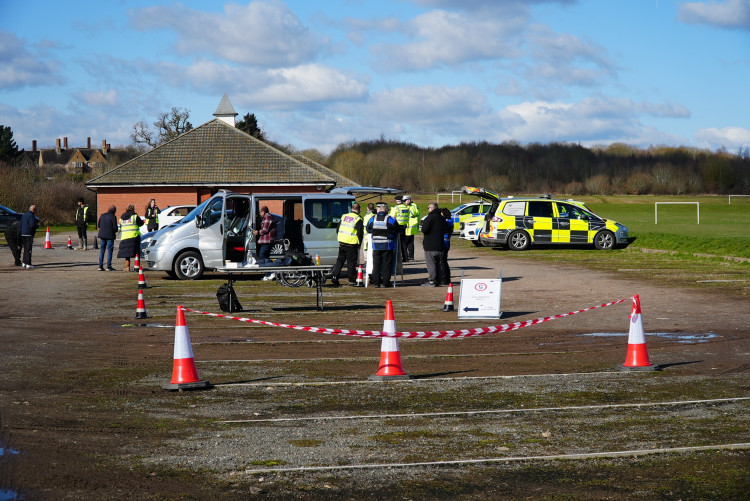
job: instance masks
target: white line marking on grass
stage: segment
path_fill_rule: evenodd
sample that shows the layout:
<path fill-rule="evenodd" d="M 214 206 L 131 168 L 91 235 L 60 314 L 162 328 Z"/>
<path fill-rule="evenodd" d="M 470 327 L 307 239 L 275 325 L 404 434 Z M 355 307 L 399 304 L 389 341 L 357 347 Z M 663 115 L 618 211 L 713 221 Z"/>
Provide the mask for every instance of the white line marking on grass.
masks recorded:
<path fill-rule="evenodd" d="M 195 363 L 252 363 L 275 362 L 303 362 L 326 361 L 358 361 L 379 359 L 380 353 L 376 355 L 355 357 L 335 357 L 313 358 L 281 359 L 282 358 L 264 359 L 239 359 L 207 360 L 195 361 Z M 563 355 L 577 353 L 583 353 L 583 350 L 573 350 L 571 351 L 537 352 L 517 352 L 495 353 L 459 354 L 439 354 L 411 355 L 403 358 L 408 359 L 443 358 L 493 357 L 514 356 L 558 355 Z"/>
<path fill-rule="evenodd" d="M 367 464 L 341 465 L 337 466 L 320 466 L 268 469 L 247 469 L 242 473 L 251 474 L 263 474 L 287 472 L 318 471 L 326 471 L 356 469 L 371 469 L 405 467 L 434 466 L 457 465 L 491 463 L 501 463 L 558 460 L 613 458 L 630 457 L 669 453 L 677 453 L 719 450 L 731 450 L 750 449 L 750 443 L 736 443 L 732 444 L 720 444 L 699 446 L 649 449 L 618 451 L 586 453 L 550 455 L 544 456 L 509 457 L 425 462 L 403 463 Z"/>
<path fill-rule="evenodd" d="M 352 384 L 391 384 L 425 382 L 434 382 L 457 381 L 487 379 L 506 379 L 525 378 L 573 376 L 608 375 L 622 375 L 633 376 L 650 374 L 646 371 L 621 371 L 607 371 L 584 373 L 537 374 L 494 376 L 471 376 L 456 378 L 451 378 L 445 377 L 439 378 L 425 377 L 423 378 L 417 377 L 407 380 L 381 381 L 358 380 L 340 381 L 293 382 L 282 382 L 270 383 L 266 382 L 250 383 L 221 383 L 213 384 L 214 387 L 237 387 L 248 386 L 253 387 L 290 386 L 330 386 Z"/>
<path fill-rule="evenodd" d="M 632 403 L 622 404 L 605 404 L 585 406 L 548 407 L 532 408 L 497 409 L 489 410 L 467 411 L 434 412 L 430 413 L 391 414 L 371 415 L 331 416 L 320 416 L 289 418 L 276 418 L 218 421 L 218 423 L 227 424 L 257 423 L 264 422 L 290 422 L 344 420 L 369 419 L 433 417 L 476 415 L 557 411 L 606 409 L 682 405 L 707 404 L 750 400 L 750 397 L 736 397 L 719 399 L 676 401 Z"/>

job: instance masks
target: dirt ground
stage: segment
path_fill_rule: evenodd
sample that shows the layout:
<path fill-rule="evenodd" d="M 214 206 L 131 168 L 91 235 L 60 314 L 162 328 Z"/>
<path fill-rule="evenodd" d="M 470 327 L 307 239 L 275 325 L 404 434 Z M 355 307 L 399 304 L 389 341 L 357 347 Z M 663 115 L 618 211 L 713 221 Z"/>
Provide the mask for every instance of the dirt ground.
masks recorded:
<path fill-rule="evenodd" d="M 573 267 L 507 259 L 501 252 L 455 246 L 450 255 L 454 277 L 503 279 L 501 320 L 458 320 L 456 312 L 442 312 L 447 289 L 418 287 L 426 277 L 423 261 L 406 264 L 404 282 L 394 289 L 324 288 L 325 312 L 316 312 L 314 288 L 291 289 L 250 277 L 236 285 L 244 317 L 302 325 L 379 330 L 386 300 L 393 300 L 398 331 L 448 330 L 525 321 L 640 295 L 650 360 L 662 368 L 659 372 L 618 371 L 626 356 L 630 301 L 506 333 L 459 340 L 401 340 L 404 369 L 416 379 L 407 382 L 367 383 L 367 377 L 377 371 L 380 341 L 308 333 L 188 314 L 187 321 L 199 375 L 217 386 L 208 391 L 172 393 L 160 387 L 171 378 L 176 305 L 218 313 L 215 291 L 224 279 L 213 273 L 196 282 L 178 282 L 158 273 L 145 272 L 149 288 L 144 291 L 148 320 L 134 320 L 137 301 L 137 273 L 97 272 L 98 251 L 66 250 L 67 235 L 53 235 L 53 250 L 43 250 L 41 234 L 33 253 L 34 271 L 13 266 L 8 248 L 0 248 L 0 289 L 5 302 L 0 315 L 0 452 L 0 499 L 206 499 L 352 499 L 373 498 L 422 499 L 734 498 L 747 496 L 750 434 L 750 305 L 748 298 L 697 289 L 668 288 L 652 280 L 639 281 Z M 544 459 L 556 455 L 677 448 L 706 446 L 706 451 L 675 452 L 667 457 L 591 459 L 581 462 Z M 624 404 L 673 402 L 665 409 L 615 410 L 585 406 Z M 443 461 L 450 464 L 381 467 L 375 465 Z M 459 463 L 489 458 L 508 458 L 503 462 Z M 303 470 L 346 465 L 342 470 Z M 500 413 L 480 418 L 478 411 Z"/>

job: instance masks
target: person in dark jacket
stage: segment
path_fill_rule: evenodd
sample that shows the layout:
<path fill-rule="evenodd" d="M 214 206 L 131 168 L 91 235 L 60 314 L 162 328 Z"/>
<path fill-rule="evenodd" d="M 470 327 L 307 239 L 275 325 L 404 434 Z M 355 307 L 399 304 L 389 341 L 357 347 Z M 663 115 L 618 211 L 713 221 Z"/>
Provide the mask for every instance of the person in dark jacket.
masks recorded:
<path fill-rule="evenodd" d="M 14 219 L 6 229 L 4 234 L 9 247 L 13 255 L 15 266 L 22 266 L 21 255 L 22 246 L 21 227 L 21 223 L 20 219 Z"/>
<path fill-rule="evenodd" d="M 147 224 L 147 229 L 149 232 L 159 230 L 158 216 L 161 212 L 159 208 L 156 204 L 155 199 L 151 199 L 149 204 L 145 210 L 145 217 Z"/>
<path fill-rule="evenodd" d="M 120 223 L 121 238 L 117 258 L 125 258 L 125 264 L 124 271 L 128 272 L 131 271 L 130 260 L 140 253 L 140 236 L 139 227 L 143 225 L 143 221 L 135 212 L 134 206 L 130 204 L 120 218 L 119 225 Z"/>
<path fill-rule="evenodd" d="M 116 216 L 116 208 L 113 204 L 108 210 L 100 216 L 97 226 L 99 230 L 98 237 L 101 240 L 99 262 L 99 271 L 105 271 L 103 264 L 105 249 L 108 253 L 106 271 L 114 271 L 111 265 L 115 238 L 118 231 L 118 224 Z"/>
<path fill-rule="evenodd" d="M 443 272 L 441 264 L 443 253 L 445 249 L 444 236 L 449 230 L 446 221 L 436 203 L 429 203 L 429 212 L 422 224 L 422 231 L 424 235 L 423 242 L 424 255 L 429 278 L 427 282 L 421 285 L 436 287 L 440 285 L 440 281 L 443 276 Z"/>
<path fill-rule="evenodd" d="M 454 227 L 453 217 L 449 209 L 443 207 L 441 213 L 446 222 L 447 230 L 444 236 L 444 249 L 441 258 L 441 274 L 439 282 L 443 285 L 447 285 L 451 282 L 450 275 L 450 267 L 448 263 L 448 253 L 450 249 L 450 241 Z"/>
<path fill-rule="evenodd" d="M 27 269 L 35 269 L 31 262 L 32 249 L 34 236 L 39 224 L 39 220 L 35 215 L 36 205 L 31 205 L 28 212 L 23 215 L 21 219 L 21 234 L 23 246 L 23 253 L 22 266 Z"/>
<path fill-rule="evenodd" d="M 388 214 L 388 205 L 382 201 L 377 204 L 377 214 L 368 221 L 366 231 L 371 234 L 373 264 L 370 282 L 377 288 L 384 287 L 392 287 L 391 278 L 393 271 L 393 259 L 398 239 L 397 238 L 400 228 L 396 219 Z"/>
<path fill-rule="evenodd" d="M 79 239 L 79 248 L 77 249 L 87 251 L 87 229 L 89 218 L 89 207 L 85 203 L 83 198 L 78 198 L 78 205 L 74 216 Z"/>

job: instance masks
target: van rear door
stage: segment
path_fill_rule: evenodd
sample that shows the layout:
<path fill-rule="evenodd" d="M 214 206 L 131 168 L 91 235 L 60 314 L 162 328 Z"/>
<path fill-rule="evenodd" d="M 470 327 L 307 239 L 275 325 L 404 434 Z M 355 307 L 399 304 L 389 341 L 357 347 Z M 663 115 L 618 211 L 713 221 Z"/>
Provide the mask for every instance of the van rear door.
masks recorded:
<path fill-rule="evenodd" d="M 303 196 L 304 219 L 303 224 L 304 251 L 311 256 L 320 255 L 321 264 L 334 264 L 337 258 L 339 245 L 337 238 L 338 227 L 343 215 L 349 212 L 354 202 L 354 197 L 345 195 L 337 196 L 327 195 L 315 195 Z"/>

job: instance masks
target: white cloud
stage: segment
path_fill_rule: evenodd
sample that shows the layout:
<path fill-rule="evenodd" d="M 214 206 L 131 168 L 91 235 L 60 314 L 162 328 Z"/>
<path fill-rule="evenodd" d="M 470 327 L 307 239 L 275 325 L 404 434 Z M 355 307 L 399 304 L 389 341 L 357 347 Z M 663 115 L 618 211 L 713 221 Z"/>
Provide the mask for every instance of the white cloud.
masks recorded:
<path fill-rule="evenodd" d="M 63 79 L 57 71 L 57 65 L 53 62 L 45 60 L 31 53 L 25 46 L 25 42 L 12 33 L 0 29 L 0 89 L 13 89 L 62 83 Z"/>
<path fill-rule="evenodd" d="M 730 148 L 750 148 L 750 130 L 740 127 L 725 127 L 720 129 L 716 128 L 709 128 L 697 130 L 694 135 L 695 140 L 700 146 L 712 149 L 718 149 L 723 147 Z"/>
<path fill-rule="evenodd" d="M 475 89 L 465 86 L 452 88 L 437 86 L 427 85 L 419 87 L 407 87 L 375 93 L 366 107 L 370 110 L 365 114 L 381 119 L 397 121 L 406 121 L 410 123 L 443 123 L 454 120 L 461 116 L 475 116 L 483 111 L 487 106 L 485 97 Z"/>
<path fill-rule="evenodd" d="M 246 82 L 242 87 L 246 92 L 240 94 L 239 99 L 243 102 L 250 102 L 273 108 L 288 108 L 297 107 L 302 103 L 317 103 L 331 101 L 344 101 L 362 99 L 367 93 L 367 86 L 356 79 L 337 70 L 316 64 L 309 64 L 295 67 L 269 70 L 265 73 L 268 80 L 264 85 L 256 87 Z"/>
<path fill-rule="evenodd" d="M 472 16 L 440 10 L 434 10 L 418 16 L 409 24 L 409 33 L 416 40 L 402 44 L 383 44 L 374 46 L 373 51 L 379 61 L 379 66 L 390 69 L 415 70 L 463 63 L 470 61 L 511 58 L 518 57 L 519 53 L 516 47 L 519 43 L 516 38 L 526 24 L 526 16 L 495 18 L 483 16 Z"/>
<path fill-rule="evenodd" d="M 253 1 L 246 5 L 226 4 L 223 15 L 189 9 L 182 6 L 154 6 L 131 11 L 130 16 L 134 27 L 143 30 L 169 28 L 179 34 L 175 49 L 182 55 L 211 54 L 232 62 L 273 67 L 296 65 L 311 59 L 326 42 L 309 31 L 288 7 L 278 0 L 265 1 Z"/>
<path fill-rule="evenodd" d="M 684 2 L 680 5 L 677 18 L 684 22 L 692 24 L 706 24 L 721 28 L 728 28 L 746 30 L 750 30 L 750 0 L 727 0 L 719 2 L 715 1 L 705 2 Z"/>
<path fill-rule="evenodd" d="M 604 142 L 622 142 L 642 146 L 654 144 L 678 144 L 684 142 L 683 138 L 661 132 L 642 123 L 639 114 L 645 110 L 652 112 L 660 107 L 647 103 L 635 103 L 628 99 L 597 99 L 589 98 L 574 103 L 552 102 L 526 102 L 507 107 L 499 113 L 508 128 L 501 134 L 500 139 L 514 139 L 524 142 L 546 142 L 553 141 L 580 142 L 588 145 Z"/>
<path fill-rule="evenodd" d="M 119 101 L 119 96 L 118 91 L 114 89 L 106 90 L 83 92 L 80 97 L 82 101 L 91 106 L 98 107 L 113 107 L 118 105 Z"/>

